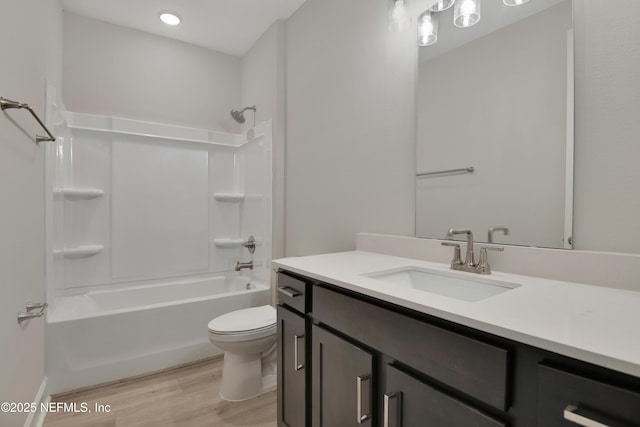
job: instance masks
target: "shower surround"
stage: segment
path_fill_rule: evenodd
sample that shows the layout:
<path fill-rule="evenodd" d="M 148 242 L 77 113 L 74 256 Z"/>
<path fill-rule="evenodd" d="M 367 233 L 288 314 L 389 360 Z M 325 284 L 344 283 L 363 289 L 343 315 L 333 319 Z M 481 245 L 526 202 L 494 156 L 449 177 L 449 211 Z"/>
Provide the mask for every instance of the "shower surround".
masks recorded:
<path fill-rule="evenodd" d="M 270 302 L 271 216 L 271 122 L 263 122 L 245 134 L 234 134 L 63 111 L 63 121 L 56 128 L 57 140 L 47 152 L 47 299 L 50 307 L 47 319 L 47 369 L 51 394 L 177 365 L 221 353 L 208 342 L 206 323 L 225 312 Z M 254 269 L 234 272 L 235 262 L 253 260 Z M 241 244 L 254 235 L 258 245 L 253 255 Z"/>

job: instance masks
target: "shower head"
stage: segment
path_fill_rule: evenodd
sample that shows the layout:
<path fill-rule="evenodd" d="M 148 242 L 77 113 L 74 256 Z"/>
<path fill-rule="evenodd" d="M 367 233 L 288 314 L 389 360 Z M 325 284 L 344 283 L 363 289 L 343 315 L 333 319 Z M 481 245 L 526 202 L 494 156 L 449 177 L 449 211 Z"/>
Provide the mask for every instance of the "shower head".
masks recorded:
<path fill-rule="evenodd" d="M 239 123 L 241 124 L 245 123 L 244 111 L 248 110 L 252 110 L 254 113 L 254 123 L 255 121 L 255 117 L 256 107 L 255 105 L 253 106 L 245 107 L 244 109 L 240 110 L 232 109 L 230 112 L 231 116 Z"/>
<path fill-rule="evenodd" d="M 244 112 L 238 110 L 232 109 L 230 113 L 233 118 L 239 123 L 241 124 L 245 122 Z"/>

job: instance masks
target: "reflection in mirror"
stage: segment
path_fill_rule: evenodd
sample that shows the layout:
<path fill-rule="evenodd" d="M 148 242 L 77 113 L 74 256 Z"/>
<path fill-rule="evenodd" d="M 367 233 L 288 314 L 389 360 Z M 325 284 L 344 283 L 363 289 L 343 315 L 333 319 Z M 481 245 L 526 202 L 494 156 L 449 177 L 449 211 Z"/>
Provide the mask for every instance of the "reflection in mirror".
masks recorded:
<path fill-rule="evenodd" d="M 573 53 L 572 4 L 570 0 L 535 0 L 516 7 L 509 7 L 497 0 L 483 2 L 482 20 L 470 29 L 453 27 L 453 8 L 436 14 L 439 32 L 436 44 L 420 48 L 418 96 L 416 203 L 416 236 L 444 239 L 449 228 L 472 228 L 478 241 L 488 241 L 491 227 L 494 243 L 563 248 L 571 248 L 573 173 Z"/>

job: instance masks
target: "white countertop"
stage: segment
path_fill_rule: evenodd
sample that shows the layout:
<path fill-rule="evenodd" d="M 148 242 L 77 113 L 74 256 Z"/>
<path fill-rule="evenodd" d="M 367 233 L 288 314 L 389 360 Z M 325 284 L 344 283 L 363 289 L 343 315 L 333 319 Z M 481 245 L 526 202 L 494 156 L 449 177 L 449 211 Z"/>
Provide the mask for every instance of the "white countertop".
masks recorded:
<path fill-rule="evenodd" d="M 497 272 L 493 272 L 488 278 L 520 284 L 518 288 L 475 302 L 467 302 L 406 287 L 398 286 L 362 275 L 396 268 L 415 267 L 459 274 L 461 278 L 476 278 L 477 274 L 451 271 L 449 265 L 360 251 L 354 251 L 313 256 L 285 258 L 273 261 L 273 266 L 328 283 L 401 306 L 523 343 L 635 376 L 640 378 L 640 292 L 600 287 Z"/>

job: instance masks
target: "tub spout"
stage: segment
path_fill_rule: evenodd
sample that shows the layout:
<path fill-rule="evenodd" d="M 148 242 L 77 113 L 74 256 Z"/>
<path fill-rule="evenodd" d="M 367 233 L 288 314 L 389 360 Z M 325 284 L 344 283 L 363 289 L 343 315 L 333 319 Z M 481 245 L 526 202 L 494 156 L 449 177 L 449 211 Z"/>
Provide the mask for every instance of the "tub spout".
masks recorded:
<path fill-rule="evenodd" d="M 237 262 L 235 267 L 235 271 L 240 271 L 243 269 L 253 269 L 253 262 L 251 261 L 245 263 L 238 261 Z"/>

